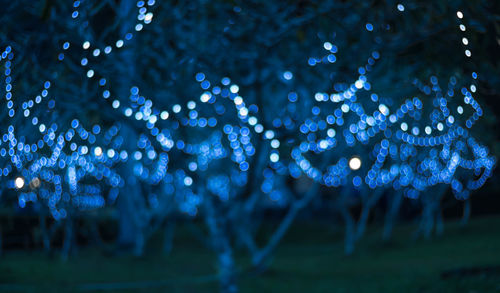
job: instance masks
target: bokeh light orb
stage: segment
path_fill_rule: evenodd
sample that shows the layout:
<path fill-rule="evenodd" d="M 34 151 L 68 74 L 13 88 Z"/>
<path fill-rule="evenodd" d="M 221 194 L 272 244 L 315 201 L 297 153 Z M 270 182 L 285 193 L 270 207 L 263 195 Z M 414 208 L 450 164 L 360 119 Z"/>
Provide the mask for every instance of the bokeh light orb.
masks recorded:
<path fill-rule="evenodd" d="M 356 156 L 353 156 L 349 161 L 349 168 L 350 166 L 351 170 L 355 170 L 353 171 L 360 169 L 362 163 L 360 158 Z"/>
<path fill-rule="evenodd" d="M 15 183 L 15 187 L 18 189 L 20 189 L 24 187 L 25 182 L 24 178 L 20 177 L 17 177 L 14 182 Z"/>
<path fill-rule="evenodd" d="M 102 155 L 103 152 L 101 147 L 96 147 L 94 150 L 94 155 L 98 157 Z"/>
<path fill-rule="evenodd" d="M 40 185 L 41 183 L 39 178 L 35 177 L 29 184 L 30 188 L 34 189 L 40 187 Z"/>

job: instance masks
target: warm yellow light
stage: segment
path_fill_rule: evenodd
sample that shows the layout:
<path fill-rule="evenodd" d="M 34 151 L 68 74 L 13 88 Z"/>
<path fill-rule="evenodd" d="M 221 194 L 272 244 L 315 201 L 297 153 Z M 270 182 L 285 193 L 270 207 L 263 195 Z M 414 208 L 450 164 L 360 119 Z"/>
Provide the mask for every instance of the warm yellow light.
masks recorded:
<path fill-rule="evenodd" d="M 15 183 L 15 187 L 19 189 L 20 189 L 24 186 L 25 182 L 24 178 L 20 177 L 17 177 L 14 182 Z"/>
<path fill-rule="evenodd" d="M 349 161 L 349 167 L 353 170 L 357 170 L 361 167 L 361 163 L 362 163 L 360 158 L 358 157 L 352 157 Z"/>

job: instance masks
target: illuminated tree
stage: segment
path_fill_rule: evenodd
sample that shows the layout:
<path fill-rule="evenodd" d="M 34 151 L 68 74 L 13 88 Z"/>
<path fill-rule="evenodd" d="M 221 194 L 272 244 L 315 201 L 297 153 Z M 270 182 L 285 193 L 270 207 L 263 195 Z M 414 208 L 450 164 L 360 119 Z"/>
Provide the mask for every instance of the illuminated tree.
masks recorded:
<path fill-rule="evenodd" d="M 115 202 L 119 217 L 118 247 L 139 256 L 151 234 L 163 227 L 171 234 L 174 218 L 202 218 L 208 231 L 202 238 L 215 251 L 222 292 L 236 292 L 236 266 L 233 258 L 234 244 L 243 244 L 248 249 L 253 267 L 263 270 L 296 217 L 315 200 L 321 204 L 332 203 L 331 212 L 345 221 L 345 252 L 350 255 L 364 231 L 371 211 L 385 195 L 389 200 L 384 237 L 388 238 L 403 196 L 423 205 L 421 232 L 428 236 L 439 219 L 439 201 L 449 185 L 458 199 L 466 199 L 470 191 L 479 188 L 491 174 L 495 160 L 469 130 L 484 112 L 474 97 L 476 86 L 466 76 L 476 80 L 477 73 L 467 74 L 453 54 L 454 64 L 442 63 L 447 78 L 452 75 L 447 89 L 440 89 L 434 67 L 419 61 L 405 23 L 418 16 L 410 13 L 414 4 L 389 7 L 384 3 L 288 3 L 261 1 L 256 3 L 208 2 L 157 3 L 153 0 L 143 1 L 122 0 L 91 3 L 73 0 L 72 5 L 60 1 L 46 1 L 40 23 L 56 36 L 34 41 L 50 57 L 40 59 L 37 69 L 47 80 L 40 96 L 22 104 L 11 103 L 11 48 L 5 51 L 7 102 L 7 129 L 1 132 L 9 148 L 2 172 L 18 190 L 18 203 L 45 200 L 55 220 L 71 216 L 80 210 Z M 284 214 L 270 237 L 261 242 L 256 240 L 264 211 L 277 209 Z M 17 35 L 29 29 L 13 28 L 13 33 L 2 35 L 2 39 L 25 39 Z M 10 3 L 6 8 L 10 15 L 30 13 L 19 12 L 19 3 Z M 415 29 L 419 42 L 433 36 L 433 32 Z M 351 212 L 353 206 L 362 206 L 358 220 Z M 28 87 L 37 74 L 27 75 L 23 84 Z M 417 77 L 431 82 L 428 86 L 418 81 Z M 468 58 L 472 54 L 467 46 L 464 52 Z M 375 8 L 387 13 L 372 13 Z M 49 95 L 49 88 L 55 92 L 54 98 Z"/>
<path fill-rule="evenodd" d="M 44 220 L 46 207 L 56 221 L 65 220 L 66 224 L 63 252 L 67 257 L 72 239 L 71 218 L 81 212 L 102 207 L 108 199 L 106 195 L 111 190 L 109 196 L 116 196 L 116 187 L 123 183 L 121 177 L 112 169 L 119 161 L 112 147 L 119 148 L 119 144 L 114 138 L 119 131 L 115 125 L 102 135 L 100 125 L 94 125 L 91 131 L 86 130 L 77 119 L 72 120 L 58 119 L 59 115 L 52 91 L 53 86 L 50 81 L 45 81 L 39 95 L 22 101 L 20 92 L 15 90 L 19 77 L 12 78 L 13 64 L 17 65 L 10 45 L 2 53 L 5 69 L 5 94 L 7 110 L 6 129 L 2 129 L 3 146 L 0 150 L 2 158 L 2 178 L 8 178 L 7 187 L 17 190 L 17 202 L 20 208 L 25 208 L 28 203 L 33 203 Z M 50 245 L 50 239 L 43 239 L 47 250 Z"/>

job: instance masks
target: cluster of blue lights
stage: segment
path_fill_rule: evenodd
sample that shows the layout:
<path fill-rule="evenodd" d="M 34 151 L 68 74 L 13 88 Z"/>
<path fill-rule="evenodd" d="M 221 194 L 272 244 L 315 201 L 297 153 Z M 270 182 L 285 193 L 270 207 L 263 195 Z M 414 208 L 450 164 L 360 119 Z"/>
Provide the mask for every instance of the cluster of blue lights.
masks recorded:
<path fill-rule="evenodd" d="M 120 161 L 113 154 L 112 146 L 120 148 L 117 136 L 119 127 L 113 126 L 106 134 L 101 134 L 101 126 L 95 125 L 90 132 L 84 128 L 78 120 L 74 120 L 68 126 L 63 123 L 50 122 L 51 118 L 43 114 L 44 109 L 55 110 L 55 100 L 50 98 L 49 91 L 51 87 L 51 81 L 44 82 L 42 92 L 34 98 L 23 101 L 13 95 L 11 72 L 14 56 L 11 47 L 7 47 L 2 54 L 5 69 L 5 96 L 7 100 L 7 108 L 11 123 L 3 134 L 0 143 L 1 169 L 0 176 L 13 179 L 7 181 L 7 187 L 19 190 L 18 203 L 21 208 L 25 207 L 27 203 L 41 201 L 45 203 L 55 219 L 63 219 L 73 210 L 78 211 L 98 208 L 104 206 L 106 201 L 105 194 L 111 197 L 124 182 L 115 171 L 113 166 Z M 96 150 L 102 148 L 96 144 L 108 147 L 107 155 L 97 154 Z M 42 113 L 41 116 L 29 117 L 34 113 Z M 50 100 L 46 103 L 42 103 L 45 98 Z"/>
<path fill-rule="evenodd" d="M 419 97 L 405 100 L 397 109 L 391 110 L 389 105 L 397 104 L 397 100 L 385 98 L 382 104 L 377 93 L 372 93 L 368 75 L 375 62 L 380 56 L 378 52 L 373 52 L 366 66 L 360 68 L 358 79 L 342 91 L 330 94 L 324 93 L 315 94 L 316 105 L 312 106 L 310 112 L 312 116 L 296 123 L 303 138 L 292 147 L 291 157 L 295 163 L 289 164 L 290 175 L 297 178 L 301 173 L 326 186 L 351 185 L 358 189 L 363 183 L 371 188 L 390 186 L 396 189 L 404 188 L 406 196 L 416 198 L 419 193 L 436 184 L 447 184 L 451 186 L 457 198 L 466 199 L 471 191 L 478 188 L 490 177 L 496 160 L 489 153 L 487 148 L 478 144 L 468 131 L 483 114 L 483 110 L 473 96 L 477 86 L 473 84 L 458 91 L 456 77 L 450 78 L 447 91 L 440 88 L 437 77 L 430 77 L 430 86 L 415 79 L 414 85 L 432 101 L 432 105 L 425 105 Z M 325 167 L 316 167 L 313 161 L 324 162 L 325 158 L 332 159 L 336 157 L 337 161 L 332 165 Z M 359 91 L 365 91 L 372 99 L 368 100 L 360 97 Z M 457 104 L 456 94 L 463 95 L 463 104 Z M 373 150 L 362 154 L 358 150 L 373 146 Z M 308 65 L 316 65 L 317 59 L 311 58 Z M 291 93 L 291 103 L 297 100 L 295 93 Z M 335 46 L 328 42 L 323 47 L 330 49 Z M 373 31 L 373 26 L 367 23 L 366 30 Z M 326 103 L 334 102 L 338 106 L 333 108 Z M 337 156 L 327 156 L 326 152 L 334 152 Z M 477 72 L 472 74 L 472 80 L 477 80 Z M 398 10 L 404 11 L 404 6 L 398 4 Z M 370 113 L 365 112 L 365 108 L 375 109 Z M 456 14 L 461 20 L 464 15 L 460 12 Z M 471 53 L 468 49 L 465 56 L 470 57 Z M 467 46 L 467 39 L 463 38 L 463 43 Z M 463 23 L 459 28 L 465 32 Z M 365 167 L 360 169 L 361 161 Z M 465 107 L 469 105 L 470 111 Z M 427 113 L 429 118 L 425 119 Z"/>
<path fill-rule="evenodd" d="M 457 90 L 458 83 L 455 77 L 450 78 L 446 89 L 441 89 L 437 77 L 430 77 L 430 85 L 416 79 L 413 84 L 426 98 L 387 98 L 371 89 L 376 80 L 370 75 L 381 55 L 378 51 L 371 52 L 364 66 L 358 68 L 356 76 L 350 84 L 334 84 L 332 92 L 317 92 L 311 97 L 301 97 L 296 91 L 290 91 L 283 109 L 268 124 L 258 105 L 246 101 L 238 85 L 225 76 L 218 82 L 209 81 L 208 73 L 199 72 L 194 77 L 200 88 L 200 96 L 164 109 L 151 97 L 144 96 L 138 86 L 130 85 L 130 92 L 122 98 L 112 89 L 103 72 L 99 72 L 98 60 L 130 44 L 135 34 L 152 22 L 153 14 L 150 10 L 156 1 L 137 1 L 137 21 L 132 31 L 126 33 L 112 45 L 98 45 L 87 39 L 77 46 L 65 41 L 57 57 L 63 63 L 72 46 L 83 49 L 79 61 L 87 79 L 94 81 L 102 98 L 110 103 L 110 107 L 123 118 L 123 122 L 142 126 L 132 147 L 124 143 L 125 137 L 120 134 L 121 124 L 109 128 L 96 124 L 87 130 L 78 119 L 57 123 L 44 116 L 30 116 L 38 106 L 57 111 L 54 99 L 50 97 L 51 81 L 46 81 L 40 94 L 16 106 L 12 93 L 12 49 L 8 46 L 0 55 L 5 68 L 5 99 L 9 117 L 16 118 L 16 111 L 23 112 L 17 123 L 24 125 L 28 120 L 37 133 L 16 133 L 16 125 L 9 125 L 0 142 L 1 168 L 0 176 L 10 176 L 10 187 L 19 190 L 18 205 L 24 208 L 28 202 L 44 201 L 55 219 L 65 218 L 73 210 L 86 210 L 101 207 L 115 199 L 124 183 L 118 166 L 127 162 L 132 162 L 134 178 L 153 188 L 147 200 L 152 208 L 160 209 L 165 206 L 163 201 L 174 202 L 178 210 L 191 216 L 196 216 L 206 191 L 226 203 L 236 197 L 247 185 L 254 169 L 261 175 L 260 190 L 270 202 L 283 203 L 285 196 L 283 182 L 285 177 L 299 178 L 304 175 L 316 182 L 328 187 L 351 186 L 358 189 L 365 185 L 372 189 L 389 186 L 395 189 L 404 189 L 406 196 L 414 198 L 427 189 L 438 184 L 449 184 L 457 198 L 466 199 L 472 190 L 480 188 L 491 175 L 496 160 L 471 134 L 471 129 L 484 112 L 474 97 L 476 84 Z M 339 48 L 331 42 L 324 42 L 323 47 L 327 52 L 324 56 L 308 58 L 307 63 L 311 67 L 336 63 Z M 77 22 L 85 15 L 80 1 L 74 1 L 71 17 Z M 290 71 L 281 71 L 282 80 L 291 83 L 295 74 Z M 264 164 L 257 157 L 259 147 L 264 154 Z M 369 23 L 364 26 L 370 32 L 374 31 L 374 25 Z M 301 104 L 301 99 L 310 99 L 312 103 Z M 402 13 L 406 8 L 398 3 L 397 8 Z M 298 107 L 308 115 L 297 115 Z M 292 140 L 281 133 L 293 133 Z M 467 47 L 469 41 L 464 37 L 461 42 Z M 458 19 L 463 19 L 463 13 L 457 12 Z M 460 23 L 459 29 L 465 32 L 465 26 Z M 471 52 L 467 48 L 465 55 L 470 58 Z M 472 79 L 477 80 L 477 74 L 472 72 Z"/>

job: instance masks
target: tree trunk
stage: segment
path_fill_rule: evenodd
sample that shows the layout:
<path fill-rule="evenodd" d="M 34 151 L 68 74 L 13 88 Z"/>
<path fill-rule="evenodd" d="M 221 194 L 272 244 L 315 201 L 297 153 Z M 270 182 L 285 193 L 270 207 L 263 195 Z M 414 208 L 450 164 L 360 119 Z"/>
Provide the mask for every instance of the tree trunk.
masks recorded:
<path fill-rule="evenodd" d="M 139 212 L 140 206 L 135 204 L 135 201 L 140 200 L 140 192 L 134 176 L 130 175 L 126 180 L 125 187 L 122 191 L 118 198 L 119 227 L 117 243 L 118 247 L 121 252 L 132 252 L 134 256 L 140 256 L 143 254 L 144 244 L 144 232 L 142 228 Z M 127 191 L 127 194 L 122 192 Z"/>
<path fill-rule="evenodd" d="M 383 236 L 382 237 L 384 241 L 389 241 L 391 238 L 394 225 L 398 217 L 399 212 L 403 197 L 402 192 L 396 191 L 392 198 L 391 202 L 390 207 L 387 214 L 386 215 L 384 222 Z"/>
<path fill-rule="evenodd" d="M 133 173 L 134 163 L 130 157 L 127 162 L 123 167 L 121 174 L 125 182 L 118 199 L 119 227 L 118 246 L 120 250 L 132 252 L 134 256 L 139 256 L 143 254 L 145 235 L 143 228 L 147 226 L 143 218 L 145 205 L 141 188 L 137 179 Z M 118 93 L 123 102 L 130 94 L 130 89 L 132 86 L 135 73 L 135 58 L 133 49 L 127 46 L 120 49 L 118 56 L 119 63 L 117 64 L 121 77 L 119 84 Z M 128 32 L 133 31 L 135 20 L 134 13 L 135 1 L 131 0 L 121 0 L 118 10 L 120 21 L 119 35 L 123 36 Z M 124 146 L 131 152 L 136 148 L 137 136 L 134 130 L 130 127 L 126 125 L 122 125 L 121 134 L 127 138 Z"/>
<path fill-rule="evenodd" d="M 354 253 L 355 247 L 355 222 L 348 208 L 345 203 L 341 203 L 338 207 L 341 216 L 344 221 L 345 225 L 344 251 L 345 255 L 351 255 Z"/>
<path fill-rule="evenodd" d="M 381 187 L 374 190 L 372 189 L 365 188 L 361 188 L 362 208 L 361 213 L 356 226 L 355 239 L 357 241 L 362 238 L 366 230 L 371 210 L 377 203 L 381 197 L 384 193 L 384 191 Z"/>
<path fill-rule="evenodd" d="M 231 293 L 238 292 L 236 281 L 235 266 L 230 245 L 226 237 L 221 237 L 218 242 L 222 242 L 217 245 L 222 247 L 217 248 L 217 257 L 219 274 L 220 288 L 221 293 Z"/>
<path fill-rule="evenodd" d="M 432 235 L 432 231 L 434 226 L 435 221 L 434 214 L 435 216 L 434 208 L 435 210 L 434 204 L 435 206 L 434 202 L 430 201 L 426 201 L 422 214 L 420 229 L 425 239 L 430 239 Z"/>
<path fill-rule="evenodd" d="M 444 225 L 442 213 L 440 204 L 439 206 L 438 204 L 435 211 L 436 222 L 435 226 L 436 224 L 435 230 L 436 236 L 442 236 L 444 232 Z"/>
<path fill-rule="evenodd" d="M 65 261 L 68 259 L 73 245 L 73 241 L 74 237 L 72 221 L 70 217 L 68 217 L 65 222 L 64 229 L 64 236 L 62 249 L 61 254 L 62 259 Z"/>
<path fill-rule="evenodd" d="M 51 251 L 51 238 L 47 229 L 46 216 L 45 212 L 44 214 L 42 211 L 39 215 L 39 221 L 41 233 L 43 248 L 45 253 L 49 254 Z"/>
<path fill-rule="evenodd" d="M 176 225 L 175 220 L 166 221 L 164 229 L 163 248 L 163 254 L 168 255 L 171 253 L 173 246 L 173 242 L 175 226 Z"/>
<path fill-rule="evenodd" d="M 299 211 L 306 207 L 318 192 L 319 190 L 319 183 L 313 183 L 313 186 L 309 190 L 304 196 L 304 197 L 292 203 L 287 213 L 280 223 L 278 227 L 272 235 L 269 240 L 265 247 L 256 253 L 252 259 L 252 263 L 254 267 L 258 270 L 263 270 L 267 264 L 265 264 L 265 261 L 276 248 L 281 240 L 284 236 L 288 230 L 295 219 Z"/>
<path fill-rule="evenodd" d="M 215 199 L 212 195 L 207 195 L 204 200 L 205 214 L 205 223 L 208 229 L 213 249 L 215 250 L 217 258 L 217 266 L 220 288 L 220 293 L 231 293 L 238 292 L 236 277 L 235 264 L 233 259 L 231 243 L 228 234 L 226 219 L 220 212 L 216 211 L 216 208 L 214 204 Z"/>
<path fill-rule="evenodd" d="M 447 185 L 443 184 L 439 186 L 436 186 L 434 192 L 431 191 L 431 193 L 423 195 L 422 202 L 423 200 L 423 209 L 421 219 L 420 226 L 415 235 L 415 238 L 418 238 L 422 233 L 425 239 L 429 239 L 432 237 L 432 233 L 435 229 L 436 234 L 440 236 L 443 232 L 444 228 L 441 211 L 441 200 L 447 189 Z"/>
<path fill-rule="evenodd" d="M 368 206 L 368 204 L 364 205 L 363 205 L 356 229 L 356 237 L 355 235 L 356 240 L 359 240 L 364 235 L 369 217 L 371 206 Z"/>

